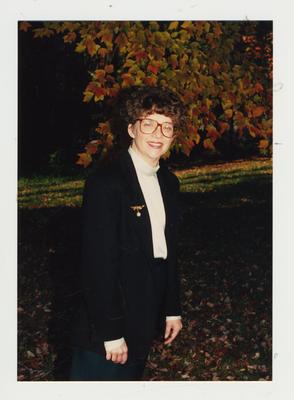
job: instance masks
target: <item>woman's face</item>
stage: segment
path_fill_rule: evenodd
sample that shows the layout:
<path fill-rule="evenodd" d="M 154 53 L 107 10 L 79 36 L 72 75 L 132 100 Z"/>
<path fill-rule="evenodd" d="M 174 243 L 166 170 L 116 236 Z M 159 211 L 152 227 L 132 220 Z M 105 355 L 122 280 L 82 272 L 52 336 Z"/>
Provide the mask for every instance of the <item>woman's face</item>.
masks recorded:
<path fill-rule="evenodd" d="M 128 124 L 128 131 L 129 135 L 133 138 L 132 148 L 143 157 L 142 158 L 152 166 L 157 165 L 160 158 L 163 154 L 167 152 L 175 137 L 170 138 L 163 135 L 161 131 L 161 127 L 158 125 L 156 129 L 153 133 L 147 134 L 142 132 L 140 128 L 140 121 L 137 121 L 133 124 Z M 151 119 L 161 124 L 167 122 L 173 124 L 172 119 L 162 114 L 153 113 L 149 115 L 145 116 L 145 118 Z"/>

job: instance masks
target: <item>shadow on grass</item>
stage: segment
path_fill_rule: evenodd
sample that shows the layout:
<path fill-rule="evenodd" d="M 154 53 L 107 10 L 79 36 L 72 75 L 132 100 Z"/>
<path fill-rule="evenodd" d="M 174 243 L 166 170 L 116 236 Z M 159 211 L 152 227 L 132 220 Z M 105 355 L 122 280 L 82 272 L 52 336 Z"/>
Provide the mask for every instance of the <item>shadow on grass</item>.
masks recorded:
<path fill-rule="evenodd" d="M 39 354 L 40 368 L 42 372 L 39 377 L 37 368 L 30 368 L 30 362 L 24 372 L 29 380 L 66 380 L 70 358 L 69 337 L 69 325 L 71 316 L 80 298 L 79 273 L 80 247 L 80 218 L 81 212 L 80 208 L 58 207 L 54 208 L 29 210 L 25 209 L 20 210 L 18 223 L 19 231 L 18 304 L 25 311 L 19 312 L 19 360 L 22 364 L 26 359 L 26 351 L 31 351 L 35 356 L 33 362 L 37 358 L 38 350 L 42 352 Z"/>
<path fill-rule="evenodd" d="M 224 292 L 224 281 L 226 294 L 230 299 L 231 308 L 228 314 L 225 309 L 220 311 L 218 319 L 222 321 L 230 315 L 230 319 L 237 322 L 231 326 L 232 350 L 233 358 L 239 362 L 251 342 L 252 336 L 256 334 L 246 313 L 255 313 L 257 320 L 266 320 L 263 336 L 259 337 L 254 348 L 256 354 L 261 347 L 266 371 L 262 372 L 258 371 L 246 378 L 239 372 L 238 379 L 267 379 L 271 374 L 271 348 L 263 349 L 264 335 L 271 336 L 271 236 L 272 232 L 271 205 L 271 176 L 262 176 L 248 179 L 237 185 L 226 185 L 206 193 L 181 193 L 183 217 L 179 246 L 179 264 L 183 279 L 183 317 L 187 320 L 200 319 L 204 321 L 178 341 L 179 350 L 186 354 L 188 340 L 192 343 L 196 335 L 198 346 L 207 346 L 200 326 L 214 319 L 211 308 L 199 309 L 204 299 L 210 299 L 211 303 L 218 303 L 217 293 Z M 80 208 L 57 207 L 48 209 L 20 209 L 19 214 L 18 296 L 19 316 L 18 322 L 19 366 L 18 372 L 19 380 L 66 380 L 70 359 L 69 336 L 70 319 L 80 298 L 79 276 L 80 252 Z M 171 367 L 166 373 L 155 372 L 157 368 L 147 367 L 145 375 L 147 380 L 154 375 L 156 379 L 193 380 L 211 380 L 213 375 L 208 375 L 210 368 L 204 361 L 182 378 L 179 372 L 188 359 L 187 355 L 175 365 L 176 370 L 173 374 Z M 239 333 L 239 324 L 242 324 L 244 342 L 232 341 Z M 261 281 L 266 283 L 264 290 L 260 294 L 258 286 Z M 229 352 L 223 358 L 223 363 L 228 363 Z"/>

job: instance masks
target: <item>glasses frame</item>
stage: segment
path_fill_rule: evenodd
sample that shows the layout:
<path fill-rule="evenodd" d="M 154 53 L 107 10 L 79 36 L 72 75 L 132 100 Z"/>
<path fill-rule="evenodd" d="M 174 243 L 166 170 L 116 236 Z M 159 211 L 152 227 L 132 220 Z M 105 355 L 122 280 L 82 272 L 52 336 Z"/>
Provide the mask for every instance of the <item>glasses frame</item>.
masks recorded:
<path fill-rule="evenodd" d="M 172 136 L 167 136 L 163 133 L 163 129 L 162 125 L 165 123 L 167 123 L 171 124 L 170 122 L 166 122 L 160 123 L 157 121 L 150 118 L 139 118 L 135 120 L 138 121 L 140 121 L 140 129 L 142 133 L 148 135 L 153 134 L 157 129 L 159 125 L 160 127 L 160 129 L 163 136 L 170 139 L 176 136 L 178 135 L 175 133 L 174 132 Z M 155 124 L 157 124 L 155 128 L 152 132 L 148 133 L 143 132 L 141 126 L 143 120 L 150 120 L 157 123 Z M 174 126 L 173 127 L 174 129 Z"/>

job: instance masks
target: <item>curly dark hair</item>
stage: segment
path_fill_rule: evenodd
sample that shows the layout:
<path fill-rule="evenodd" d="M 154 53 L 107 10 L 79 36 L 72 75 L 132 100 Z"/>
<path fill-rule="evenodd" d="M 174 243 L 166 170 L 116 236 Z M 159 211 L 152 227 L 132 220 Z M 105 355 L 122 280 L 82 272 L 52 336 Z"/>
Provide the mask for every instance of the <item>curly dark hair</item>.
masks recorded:
<path fill-rule="evenodd" d="M 109 109 L 110 115 L 111 130 L 114 135 L 116 142 L 124 147 L 130 145 L 131 139 L 127 132 L 127 128 L 129 124 L 134 124 L 137 119 L 154 113 L 163 114 L 171 118 L 173 122 L 176 133 L 179 134 L 185 130 L 187 114 L 187 109 L 179 95 L 170 89 L 165 87 L 135 86 L 121 89 L 115 100 Z"/>
<path fill-rule="evenodd" d="M 178 94 L 167 88 L 163 87 L 135 86 L 130 88 L 122 89 L 119 94 L 118 94 L 113 117 L 120 119 L 120 125 L 122 124 L 127 127 L 129 124 L 133 124 L 140 117 L 149 115 L 153 113 L 164 114 L 172 119 L 176 130 L 181 126 L 186 113 L 186 109 Z"/>

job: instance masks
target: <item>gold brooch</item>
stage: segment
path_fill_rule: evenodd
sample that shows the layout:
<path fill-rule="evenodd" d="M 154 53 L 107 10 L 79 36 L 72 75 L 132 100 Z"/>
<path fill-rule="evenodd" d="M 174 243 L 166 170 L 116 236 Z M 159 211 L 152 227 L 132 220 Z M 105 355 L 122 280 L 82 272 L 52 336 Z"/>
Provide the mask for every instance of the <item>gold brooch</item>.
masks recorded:
<path fill-rule="evenodd" d="M 137 205 L 135 206 L 131 206 L 132 209 L 134 209 L 132 210 L 136 212 L 136 216 L 139 217 L 141 216 L 141 212 L 140 211 L 146 206 L 144 205 Z"/>

